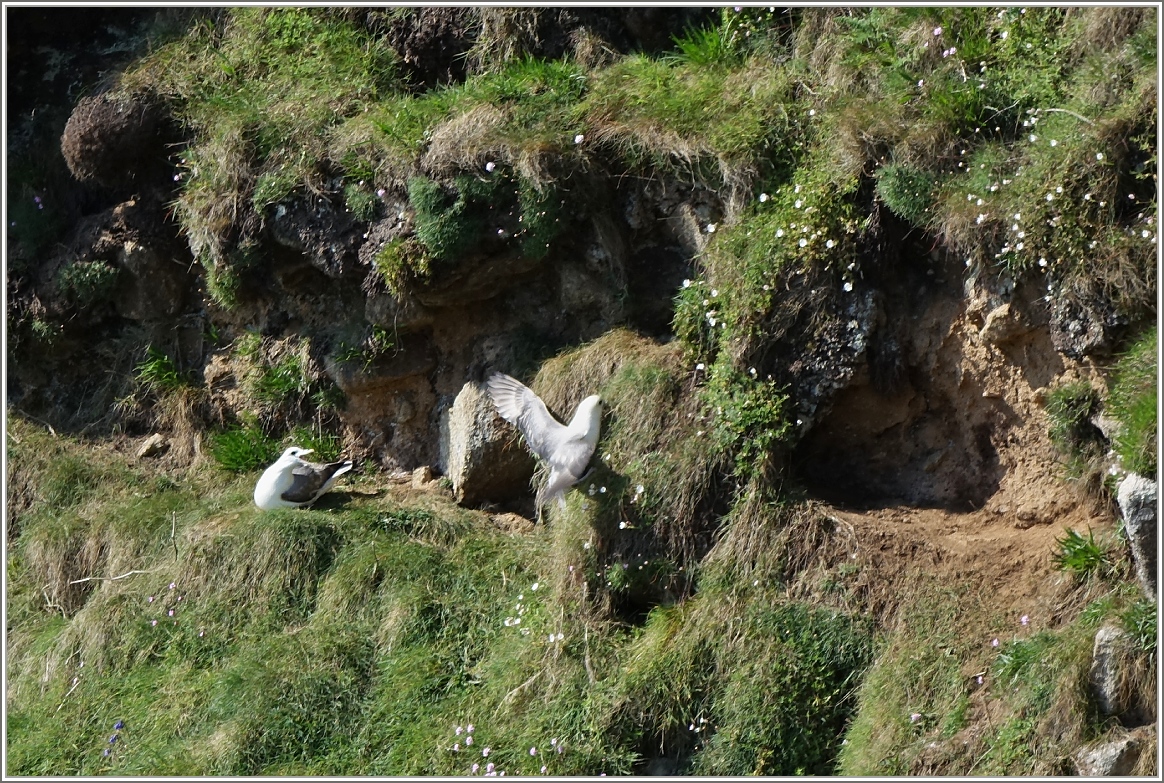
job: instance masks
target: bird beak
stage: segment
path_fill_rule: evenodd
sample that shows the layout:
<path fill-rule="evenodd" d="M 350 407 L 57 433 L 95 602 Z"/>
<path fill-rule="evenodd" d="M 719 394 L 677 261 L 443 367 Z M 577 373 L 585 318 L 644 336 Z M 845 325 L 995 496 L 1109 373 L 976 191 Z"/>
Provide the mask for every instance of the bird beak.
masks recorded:
<path fill-rule="evenodd" d="M 313 453 L 313 449 L 304 449 L 300 451 L 300 456 L 307 454 Z"/>

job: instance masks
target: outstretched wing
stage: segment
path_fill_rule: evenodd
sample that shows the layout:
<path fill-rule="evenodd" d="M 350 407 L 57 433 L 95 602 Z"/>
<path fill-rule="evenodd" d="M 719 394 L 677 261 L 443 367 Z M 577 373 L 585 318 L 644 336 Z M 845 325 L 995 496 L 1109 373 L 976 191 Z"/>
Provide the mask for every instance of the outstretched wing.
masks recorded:
<path fill-rule="evenodd" d="M 341 461 L 324 465 L 313 464 L 304 462 L 294 467 L 290 473 L 291 482 L 289 487 L 282 492 L 280 496 L 283 500 L 295 503 L 304 503 L 311 502 L 330 486 L 331 481 L 342 473 L 350 469 L 353 464 L 349 461 Z"/>
<path fill-rule="evenodd" d="M 495 373 L 488 379 L 486 386 L 500 415 L 520 430 L 530 448 L 537 456 L 555 466 L 559 464 L 561 457 L 559 453 L 563 445 L 569 438 L 568 429 L 551 415 L 543 401 L 527 387 L 508 375 Z"/>

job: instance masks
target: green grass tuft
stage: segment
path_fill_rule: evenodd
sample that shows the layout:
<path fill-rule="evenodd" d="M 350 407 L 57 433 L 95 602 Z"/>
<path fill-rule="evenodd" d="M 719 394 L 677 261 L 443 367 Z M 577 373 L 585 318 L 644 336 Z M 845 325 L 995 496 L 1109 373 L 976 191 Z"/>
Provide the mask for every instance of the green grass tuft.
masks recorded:
<path fill-rule="evenodd" d="M 226 470 L 234 472 L 242 472 L 251 471 L 265 466 L 274 461 L 279 452 L 278 443 L 254 426 L 241 426 L 211 435 L 210 451 L 217 463 Z"/>
<path fill-rule="evenodd" d="M 1114 440 L 1113 446 L 1127 470 L 1149 476 L 1155 475 L 1157 468 L 1157 408 L 1158 396 L 1157 333 L 1155 328 L 1133 345 L 1116 365 L 1113 384 L 1107 406 L 1109 412 L 1120 424 L 1120 429 Z"/>

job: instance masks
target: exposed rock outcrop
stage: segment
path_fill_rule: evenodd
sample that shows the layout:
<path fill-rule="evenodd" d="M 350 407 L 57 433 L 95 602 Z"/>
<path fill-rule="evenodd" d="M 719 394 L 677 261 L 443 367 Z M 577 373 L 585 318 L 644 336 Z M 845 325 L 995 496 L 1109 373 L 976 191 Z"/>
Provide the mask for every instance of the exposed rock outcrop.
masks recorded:
<path fill-rule="evenodd" d="M 504 501 L 528 492 L 534 465 L 533 456 L 518 442 L 514 431 L 500 418 L 487 392 L 476 383 L 467 382 L 448 409 L 442 414 L 440 424 L 440 469 L 451 481 L 455 498 L 468 506 L 487 501 Z"/>
<path fill-rule="evenodd" d="M 1119 647 L 1126 637 L 1126 633 L 1118 627 L 1106 625 L 1098 630 L 1095 637 L 1090 677 L 1092 693 L 1101 712 L 1106 715 L 1116 715 L 1125 711 L 1128 706 L 1122 686 L 1122 675 L 1119 664 Z"/>
<path fill-rule="evenodd" d="M 1142 753 L 1150 748 L 1154 733 L 1154 727 L 1144 727 L 1113 741 L 1082 748 L 1073 758 L 1078 776 L 1090 777 L 1126 776 L 1132 773 Z"/>
<path fill-rule="evenodd" d="M 1146 595 L 1154 601 L 1157 594 L 1157 556 L 1158 531 L 1157 508 L 1157 481 L 1135 474 L 1130 474 L 1120 484 L 1117 497 L 1131 550 L 1137 578 Z"/>

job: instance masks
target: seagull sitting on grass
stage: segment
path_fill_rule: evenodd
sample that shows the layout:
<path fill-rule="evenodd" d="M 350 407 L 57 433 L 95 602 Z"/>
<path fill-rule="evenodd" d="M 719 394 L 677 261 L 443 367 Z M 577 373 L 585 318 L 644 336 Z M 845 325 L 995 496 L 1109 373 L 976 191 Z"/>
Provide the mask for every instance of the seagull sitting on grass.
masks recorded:
<path fill-rule="evenodd" d="M 602 403 L 598 395 L 588 396 L 579 404 L 569 425 L 563 425 L 552 416 L 543 401 L 528 388 L 512 377 L 495 372 L 485 384 L 500 415 L 520 430 L 530 450 L 551 467 L 547 483 L 539 489 L 535 501 L 540 522 L 543 505 L 557 498 L 560 507 L 565 507 L 564 492 L 582 478 L 598 442 L 602 411 Z"/>
<path fill-rule="evenodd" d="M 254 500 L 259 509 L 268 510 L 283 508 L 308 507 L 332 487 L 339 477 L 354 467 L 351 460 L 340 461 L 324 464 L 311 463 L 301 459 L 303 455 L 310 453 L 314 450 L 292 446 L 284 451 L 277 461 L 267 468 L 257 482 L 254 493 Z"/>

